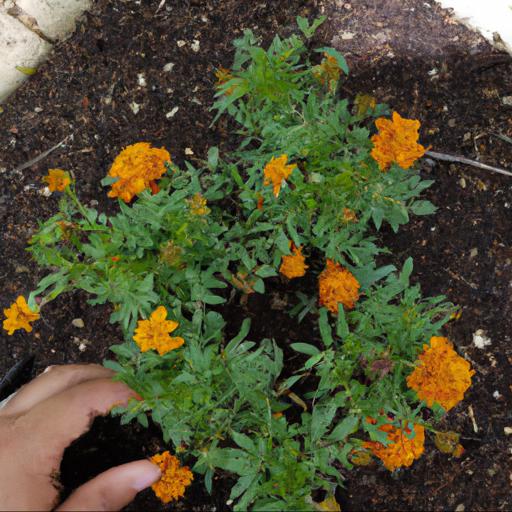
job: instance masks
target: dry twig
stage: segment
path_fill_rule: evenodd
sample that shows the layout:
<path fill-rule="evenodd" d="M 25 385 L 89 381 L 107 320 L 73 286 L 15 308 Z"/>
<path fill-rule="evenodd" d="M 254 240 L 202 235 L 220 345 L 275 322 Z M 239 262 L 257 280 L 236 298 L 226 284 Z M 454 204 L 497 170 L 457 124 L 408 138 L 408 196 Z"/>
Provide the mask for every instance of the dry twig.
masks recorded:
<path fill-rule="evenodd" d="M 67 140 L 70 137 L 68 136 L 57 144 L 39 155 L 14 169 L 12 172 L 14 174 L 32 166 L 45 158 L 54 151 L 63 145 Z"/>
<path fill-rule="evenodd" d="M 447 154 L 435 152 L 429 150 L 425 154 L 437 160 L 460 163 L 490 171 L 509 176 L 512 176 L 512 172 L 485 164 L 463 157 L 455 156 Z"/>

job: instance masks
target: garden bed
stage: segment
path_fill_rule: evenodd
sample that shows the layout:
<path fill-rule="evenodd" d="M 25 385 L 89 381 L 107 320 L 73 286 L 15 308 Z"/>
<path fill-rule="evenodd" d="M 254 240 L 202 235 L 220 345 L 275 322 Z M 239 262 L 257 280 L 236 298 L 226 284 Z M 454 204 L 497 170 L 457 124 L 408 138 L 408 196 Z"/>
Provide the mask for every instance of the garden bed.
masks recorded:
<path fill-rule="evenodd" d="M 157 10 L 153 3 L 100 2 L 97 15 L 91 15 L 71 39 L 61 44 L 52 58 L 4 107 L 0 118 L 2 249 L 2 308 L 34 286 L 43 274 L 35 268 L 24 249 L 39 220 L 49 217 L 56 210 L 56 199 L 42 196 L 40 179 L 51 166 L 72 170 L 79 181 L 82 200 L 98 202 L 98 209 L 112 211 L 114 207 L 100 183 L 121 148 L 142 139 L 168 148 L 176 162 L 204 157 L 209 146 L 230 147 L 224 122 L 210 128 L 215 66 L 231 64 L 231 41 L 249 27 L 269 41 L 275 32 L 285 36 L 295 29 L 295 15 L 314 17 L 323 6 L 308 1 L 268 2 L 244 6 L 227 0 L 222 2 L 182 2 L 171 10 Z M 348 473 L 347 487 L 339 497 L 344 510 L 439 510 L 464 505 L 466 510 L 510 509 L 509 449 L 504 427 L 511 426 L 510 409 L 510 283 L 512 279 L 511 219 L 512 192 L 509 178 L 463 167 L 423 161 L 423 176 L 437 180 L 425 195 L 440 208 L 435 216 L 415 217 L 397 235 L 383 231 L 383 242 L 392 249 L 397 267 L 410 255 L 416 261 L 413 279 L 421 283 L 425 295 L 445 294 L 464 309 L 460 320 L 447 324 L 446 333 L 477 371 L 466 399 L 446 417 L 445 428 L 460 432 L 466 452 L 461 459 L 448 458 L 431 446 L 414 466 L 394 476 L 376 465 Z M 507 57 L 498 54 L 470 31 L 447 20 L 442 10 L 418 1 L 394 3 L 339 2 L 324 6 L 330 20 L 318 35 L 320 42 L 336 45 L 346 56 L 352 72 L 341 89 L 348 97 L 360 92 L 372 94 L 407 117 L 422 120 L 422 142 L 439 151 L 462 154 L 511 169 L 512 146 L 492 134 L 512 135 L 511 110 L 500 99 L 512 93 L 511 65 Z M 75 362 L 99 362 L 108 355 L 108 347 L 120 341 L 122 333 L 108 323 L 109 307 L 87 307 L 84 293 L 59 298 L 45 309 L 44 321 L 36 324 L 32 335 L 1 336 L 0 371 L 4 372 L 27 353 L 35 353 L 35 372 L 51 364 Z M 151 455 L 164 446 L 157 430 L 130 426 L 119 429 L 117 419 L 98 420 L 92 432 L 68 451 L 62 470 L 64 483 L 71 488 L 109 465 Z M 236 334 L 244 316 L 253 317 L 253 338 L 274 337 L 289 358 L 287 364 L 296 365 L 287 346 L 310 335 L 314 325 L 297 325 L 284 315 L 276 330 L 276 316 L 293 291 L 276 278 L 270 282 L 268 296 L 253 295 L 230 314 L 229 334 Z M 213 497 L 207 496 L 198 478 L 177 508 L 203 510 L 226 508 L 230 484 L 215 480 Z M 26 170 L 13 172 L 15 168 L 66 138 L 66 145 Z M 483 328 L 493 343 L 481 350 L 472 345 L 472 334 Z M 158 510 L 158 502 L 146 492 L 130 508 Z M 84 328 L 73 326 L 72 319 L 82 318 Z M 172 71 L 162 71 L 165 65 L 173 62 Z"/>

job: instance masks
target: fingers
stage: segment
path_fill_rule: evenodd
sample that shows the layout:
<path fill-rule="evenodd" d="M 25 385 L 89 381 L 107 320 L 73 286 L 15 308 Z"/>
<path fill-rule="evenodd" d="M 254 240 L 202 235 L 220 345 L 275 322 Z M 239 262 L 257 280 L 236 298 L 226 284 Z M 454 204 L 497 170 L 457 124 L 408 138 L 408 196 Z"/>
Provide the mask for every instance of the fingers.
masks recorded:
<path fill-rule="evenodd" d="M 95 416 L 106 415 L 114 405 L 126 405 L 130 398 L 137 398 L 136 393 L 123 383 L 114 381 L 108 379 L 97 379 L 83 382 L 57 394 L 35 405 L 31 410 L 14 420 L 15 427 L 24 432 L 29 443 L 34 443 L 34 451 L 41 451 L 41 447 L 44 447 L 44 452 L 60 459 L 66 447 L 89 428 Z"/>
<path fill-rule="evenodd" d="M 60 511 L 118 511 L 130 503 L 138 492 L 148 487 L 159 479 L 161 475 L 159 468 L 147 460 L 141 460 L 113 468 L 99 475 L 79 488 L 62 504 L 55 510 Z"/>
<path fill-rule="evenodd" d="M 101 378 L 108 378 L 114 375 L 113 371 L 99 365 L 92 364 L 88 365 L 74 365 L 56 366 L 50 367 L 41 374 L 35 379 L 21 388 L 0 410 L 0 415 L 16 415 L 21 414 L 27 411 L 37 404 L 71 387 L 83 382 Z"/>

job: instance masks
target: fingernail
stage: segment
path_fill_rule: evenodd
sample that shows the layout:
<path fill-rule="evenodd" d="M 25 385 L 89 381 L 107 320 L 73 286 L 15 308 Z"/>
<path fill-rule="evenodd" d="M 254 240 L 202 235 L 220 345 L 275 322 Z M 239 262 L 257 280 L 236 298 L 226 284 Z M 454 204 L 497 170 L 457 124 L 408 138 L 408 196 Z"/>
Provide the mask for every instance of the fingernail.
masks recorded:
<path fill-rule="evenodd" d="M 148 461 L 148 464 L 144 464 L 144 469 L 140 471 L 139 475 L 135 478 L 134 487 L 138 492 L 150 486 L 154 483 L 159 480 L 161 476 L 161 472 L 158 466 L 153 464 Z"/>
<path fill-rule="evenodd" d="M 42 372 L 43 374 L 49 372 L 53 367 L 53 365 L 49 365 L 51 366 L 46 367 L 44 371 Z"/>

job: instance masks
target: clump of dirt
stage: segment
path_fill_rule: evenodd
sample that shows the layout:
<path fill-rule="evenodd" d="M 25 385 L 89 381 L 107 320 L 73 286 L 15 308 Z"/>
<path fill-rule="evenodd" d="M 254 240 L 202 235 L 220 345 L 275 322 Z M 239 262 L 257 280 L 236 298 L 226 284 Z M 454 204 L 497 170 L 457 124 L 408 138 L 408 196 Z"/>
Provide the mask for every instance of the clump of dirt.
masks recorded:
<path fill-rule="evenodd" d="M 512 68 L 509 57 L 498 53 L 478 36 L 458 24 L 432 1 L 410 0 L 299 1 L 289 0 L 258 2 L 179 0 L 156 11 L 159 3 L 98 0 L 96 14 L 90 15 L 69 40 L 59 45 L 48 62 L 4 105 L 0 120 L 0 209 L 3 264 L 0 280 L 3 290 L 0 306 L 5 307 L 17 296 L 31 289 L 43 275 L 31 262 L 25 247 L 38 222 L 55 212 L 57 198 L 41 196 L 41 177 L 53 166 L 74 171 L 82 200 L 104 211 L 113 209 L 100 182 L 116 154 L 127 144 L 144 140 L 169 148 L 174 160 L 202 159 L 210 146 L 229 147 L 225 123 L 210 128 L 215 66 L 231 64 L 233 39 L 250 27 L 268 42 L 276 32 L 286 37 L 295 27 L 295 15 L 313 17 L 323 11 L 330 17 L 318 36 L 318 44 L 334 44 L 346 55 L 352 74 L 343 82 L 343 94 L 351 97 L 360 92 L 371 94 L 403 115 L 422 120 L 422 141 L 433 148 L 512 168 L 512 147 L 495 134 L 512 135 L 512 111 L 500 99 L 512 93 Z M 461 319 L 448 325 L 447 334 L 478 371 L 466 400 L 448 414 L 441 428 L 460 431 L 466 451 L 461 459 L 451 459 L 429 446 L 412 468 L 393 475 L 376 465 L 348 473 L 342 503 L 343 510 L 442 510 L 464 506 L 466 510 L 510 510 L 510 453 L 503 427 L 512 425 L 510 414 L 511 308 L 509 284 L 512 280 L 511 218 L 512 192 L 507 177 L 424 159 L 423 175 L 436 181 L 426 195 L 440 208 L 435 216 L 414 219 L 396 235 L 383 229 L 382 242 L 393 249 L 393 261 L 398 267 L 408 255 L 415 258 L 414 278 L 428 295 L 443 293 L 464 309 Z M 108 322 L 109 306 L 88 306 L 83 292 L 60 298 L 46 307 L 32 334 L 0 335 L 0 372 L 4 372 L 29 353 L 34 353 L 36 373 L 51 363 L 100 362 L 108 356 L 108 347 L 121 339 L 120 331 Z M 118 419 L 97 419 L 91 431 L 67 451 L 61 470 L 67 492 L 109 466 L 151 455 L 164 447 L 158 428 L 120 427 Z M 277 331 L 269 329 L 281 307 L 293 294 L 276 279 L 269 283 L 269 297 L 250 296 L 248 304 L 236 307 L 230 318 L 235 333 L 245 314 L 259 320 L 254 336 L 276 337 L 293 365 L 299 362 L 286 345 L 313 331 L 313 325 L 282 321 Z M 185 510 L 225 510 L 231 484 L 221 476 L 214 483 L 213 496 L 208 496 L 199 477 L 177 508 Z M 128 510 L 163 510 L 149 491 L 141 494 Z M 17 167 L 64 139 L 63 146 L 35 165 L 18 172 Z M 483 328 L 493 343 L 481 350 L 472 345 L 472 333 Z M 314 279 L 304 285 L 315 287 Z"/>

